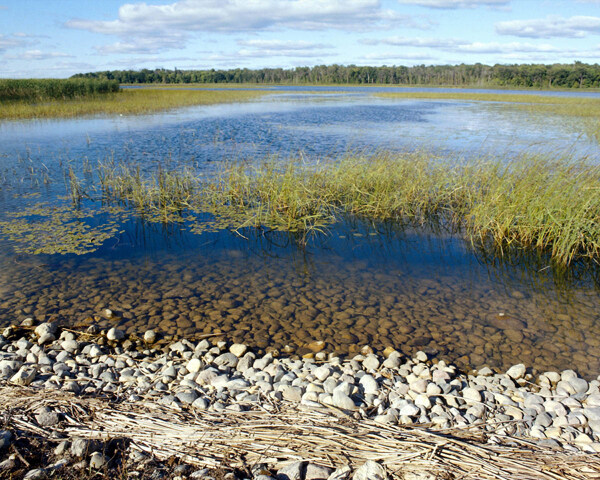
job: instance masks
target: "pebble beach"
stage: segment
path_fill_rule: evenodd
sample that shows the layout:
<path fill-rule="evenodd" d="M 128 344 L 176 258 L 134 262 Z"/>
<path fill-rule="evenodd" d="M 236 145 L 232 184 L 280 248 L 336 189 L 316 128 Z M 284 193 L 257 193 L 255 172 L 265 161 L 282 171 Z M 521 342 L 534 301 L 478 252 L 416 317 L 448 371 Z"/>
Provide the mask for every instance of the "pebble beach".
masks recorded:
<path fill-rule="evenodd" d="M 516 364 L 505 371 L 496 371 L 484 366 L 466 373 L 445 359 L 420 351 L 409 358 L 390 346 L 378 355 L 367 345 L 354 356 L 340 356 L 319 349 L 319 341 L 313 345 L 314 353 L 306 356 L 287 356 L 276 351 L 257 355 L 250 345 L 228 342 L 220 335 L 192 341 L 187 339 L 165 341 L 157 331 L 149 330 L 141 337 L 130 336 L 117 328 L 102 330 L 93 325 L 83 332 L 62 328 L 55 323 L 36 324 L 31 318 L 18 325 L 6 328 L 0 337 L 0 380 L 2 387 L 26 388 L 36 392 L 63 392 L 74 397 L 91 397 L 130 402 L 152 402 L 163 407 L 198 413 L 238 414 L 258 410 L 272 411 L 286 405 L 306 411 L 323 409 L 339 412 L 354 421 L 367 421 L 379 425 L 424 428 L 438 433 L 459 427 L 483 434 L 487 443 L 526 442 L 532 446 L 568 455 L 594 455 L 600 453 L 600 377 L 584 380 L 572 369 L 533 374 L 526 364 Z M 325 467 L 315 464 L 307 471 L 311 459 L 298 459 L 296 473 L 282 473 L 274 466 L 266 473 L 281 478 L 356 478 L 360 468 L 378 470 L 364 478 L 386 478 L 390 474 L 381 463 L 373 462 L 362 465 Z M 76 457 L 80 468 L 100 468 L 111 460 L 100 451 L 74 452 L 76 441 L 70 438 L 61 443 L 62 453 Z M 20 434 L 7 428 L 0 433 L 0 473 L 19 461 L 10 451 L 11 444 Z M 32 412 L 32 421 L 42 427 L 51 428 L 65 421 L 68 412 L 45 407 Z M 51 465 L 26 472 L 25 478 L 36 478 L 32 471 L 49 476 Z M 208 478 L 212 474 L 206 469 L 193 469 L 182 473 L 204 472 L 192 478 Z M 267 479 L 259 474 L 252 478 Z"/>

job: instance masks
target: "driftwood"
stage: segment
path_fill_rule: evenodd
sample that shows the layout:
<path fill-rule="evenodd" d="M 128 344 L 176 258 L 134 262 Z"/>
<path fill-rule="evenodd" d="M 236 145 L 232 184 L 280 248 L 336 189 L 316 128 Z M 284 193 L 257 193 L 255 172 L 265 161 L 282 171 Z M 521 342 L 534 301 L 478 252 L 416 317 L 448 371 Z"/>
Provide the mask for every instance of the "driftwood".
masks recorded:
<path fill-rule="evenodd" d="M 492 443 L 482 432 L 467 428 L 456 428 L 439 431 L 421 427 L 381 425 L 369 420 L 357 420 L 335 409 L 303 409 L 299 406 L 283 403 L 243 412 L 210 412 L 164 406 L 148 400 L 133 403 L 112 401 L 96 397 L 78 397 L 65 392 L 13 387 L 1 387 L 0 392 L 2 414 L 9 427 L 30 434 L 56 438 L 56 432 L 66 437 L 80 437 L 102 440 L 125 438 L 131 440 L 131 447 L 151 454 L 162 460 L 175 456 L 189 463 L 203 467 L 234 467 L 247 469 L 259 463 L 265 463 L 276 469 L 300 459 L 335 468 L 347 465 L 355 468 L 370 459 L 383 464 L 393 477 L 402 479 L 406 473 L 426 472 L 437 478 L 493 480 L 536 479 L 560 480 L 600 479 L 600 454 L 573 454 L 543 446 L 522 438 L 493 436 Z M 40 427 L 33 418 L 35 410 L 46 405 L 64 413 L 64 421 L 54 428 Z"/>

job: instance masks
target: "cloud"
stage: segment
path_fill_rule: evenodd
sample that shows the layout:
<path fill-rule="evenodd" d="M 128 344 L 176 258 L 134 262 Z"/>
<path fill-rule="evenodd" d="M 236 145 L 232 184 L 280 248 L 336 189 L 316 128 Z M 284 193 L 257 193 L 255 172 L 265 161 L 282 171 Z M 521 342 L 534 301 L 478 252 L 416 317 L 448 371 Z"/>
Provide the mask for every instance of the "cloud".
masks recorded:
<path fill-rule="evenodd" d="M 407 60 L 412 61 L 419 60 L 417 61 L 431 60 L 437 58 L 429 54 L 417 52 L 379 52 L 377 53 L 370 53 L 363 56 L 361 60 L 367 61 L 371 60 L 378 61 L 384 61 L 391 62 Z"/>
<path fill-rule="evenodd" d="M 574 16 L 569 18 L 565 18 L 556 16 L 549 16 L 544 19 L 518 20 L 499 22 L 495 24 L 495 29 L 498 34 L 532 38 L 551 38 L 555 37 L 578 38 L 582 38 L 590 34 L 600 34 L 600 17 L 586 16 Z"/>
<path fill-rule="evenodd" d="M 331 45 L 301 41 L 292 41 L 270 40 L 252 39 L 250 40 L 241 40 L 237 41 L 237 45 L 255 48 L 275 50 L 280 49 L 292 51 L 299 50 L 313 50 L 331 48 Z"/>
<path fill-rule="evenodd" d="M 510 0 L 397 0 L 401 4 L 415 5 L 429 8 L 440 9 L 449 9 L 472 8 L 483 6 L 492 7 L 505 7 L 510 4 Z"/>
<path fill-rule="evenodd" d="M 455 52 L 479 54 L 492 54 L 522 52 L 560 52 L 561 50 L 549 44 L 536 44 L 516 42 L 507 43 L 491 42 L 471 42 L 463 40 L 453 39 L 427 38 L 415 37 L 391 37 L 380 40 L 367 39 L 362 42 L 369 45 L 385 44 L 389 45 L 406 47 L 431 48 L 449 52 Z"/>
<path fill-rule="evenodd" d="M 18 35 L 7 36 L 0 33 L 0 52 L 4 51 L 10 48 L 17 48 L 32 44 L 29 40 L 25 39 Z"/>
<path fill-rule="evenodd" d="M 45 52 L 35 49 L 37 50 L 28 50 L 23 53 L 16 55 L 5 55 L 4 59 L 5 58 L 9 59 L 28 60 L 43 60 L 53 58 L 72 58 L 73 56 L 65 53 L 59 52 Z"/>
<path fill-rule="evenodd" d="M 175 33 L 169 36 L 154 37 L 144 36 L 137 37 L 124 41 L 120 41 L 112 44 L 96 47 L 95 48 L 98 53 L 102 55 L 117 54 L 141 54 L 145 55 L 158 53 L 181 46 L 185 43 L 187 36 Z"/>
<path fill-rule="evenodd" d="M 340 29 L 369 29 L 386 22 L 416 28 L 426 28 L 426 25 L 420 25 L 409 16 L 381 8 L 380 0 L 181 0 L 167 5 L 148 5 L 144 3 L 126 4 L 119 8 L 117 19 L 108 21 L 73 19 L 65 23 L 67 27 L 105 34 L 121 36 L 159 36 L 173 32 L 233 32 L 291 28 L 305 30 Z"/>

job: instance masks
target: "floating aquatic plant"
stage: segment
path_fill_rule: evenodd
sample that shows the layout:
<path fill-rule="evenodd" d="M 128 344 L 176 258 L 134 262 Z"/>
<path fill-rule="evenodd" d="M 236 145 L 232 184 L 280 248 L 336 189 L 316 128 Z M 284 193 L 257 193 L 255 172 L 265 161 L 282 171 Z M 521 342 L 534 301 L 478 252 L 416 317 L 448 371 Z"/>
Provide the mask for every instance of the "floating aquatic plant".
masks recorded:
<path fill-rule="evenodd" d="M 96 226 L 90 224 L 92 219 L 107 210 L 75 209 L 71 204 L 58 207 L 45 204 L 37 204 L 19 211 L 7 214 L 13 219 L 0 222 L 0 233 L 7 236 L 14 245 L 15 252 L 19 253 L 40 254 L 74 254 L 81 255 L 95 251 L 107 240 L 122 232 L 119 226 L 119 216 L 123 213 L 111 208 L 112 218 Z"/>

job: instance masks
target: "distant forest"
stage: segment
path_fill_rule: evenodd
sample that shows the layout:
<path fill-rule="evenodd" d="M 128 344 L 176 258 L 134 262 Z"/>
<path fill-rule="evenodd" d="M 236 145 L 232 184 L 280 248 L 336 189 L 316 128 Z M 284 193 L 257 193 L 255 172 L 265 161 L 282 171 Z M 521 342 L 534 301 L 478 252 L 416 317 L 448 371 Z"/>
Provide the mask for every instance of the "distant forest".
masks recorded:
<path fill-rule="evenodd" d="M 215 70 L 169 70 L 165 69 L 121 70 L 96 72 L 73 75 L 74 78 L 89 78 L 114 80 L 128 84 L 243 83 L 270 84 L 358 84 L 475 86 L 527 87 L 546 88 L 600 88 L 600 65 L 576 62 L 572 64 L 533 64 L 497 65 L 491 66 L 480 64 L 469 65 L 413 66 L 385 66 L 379 67 L 359 66 L 325 65 L 287 69 L 278 68 Z"/>

